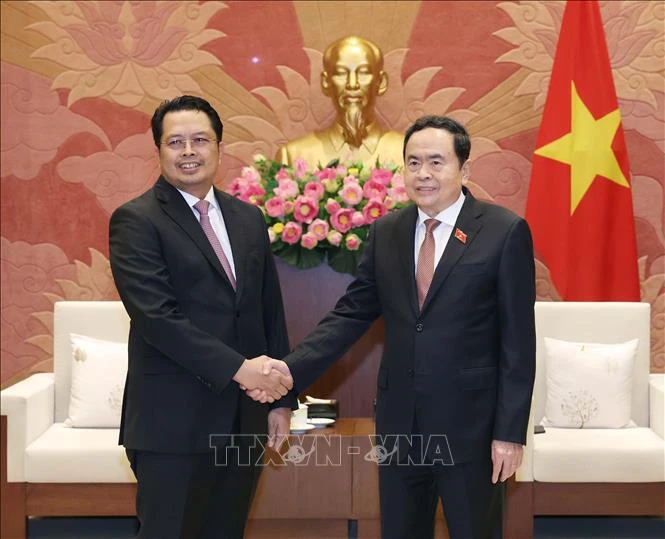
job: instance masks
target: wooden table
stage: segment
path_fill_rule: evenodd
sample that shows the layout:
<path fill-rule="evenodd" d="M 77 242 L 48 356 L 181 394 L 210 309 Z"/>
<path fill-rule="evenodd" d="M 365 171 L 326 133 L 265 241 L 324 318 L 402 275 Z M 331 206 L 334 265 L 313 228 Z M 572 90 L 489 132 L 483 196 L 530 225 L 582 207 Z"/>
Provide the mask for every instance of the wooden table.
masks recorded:
<path fill-rule="evenodd" d="M 303 436 L 291 436 L 288 447 L 282 448 L 282 455 L 286 454 L 286 459 L 281 459 L 272 452 L 265 453 L 272 462 L 263 470 L 250 516 L 246 537 L 252 539 L 268 538 L 273 539 L 297 538 L 301 539 L 346 538 L 353 528 L 359 539 L 380 538 L 378 486 L 378 468 L 375 462 L 366 457 L 371 450 L 374 421 L 368 418 L 344 418 L 338 420 L 334 427 L 314 430 Z M 439 506 L 435 538 L 447 538 L 447 532 Z"/>

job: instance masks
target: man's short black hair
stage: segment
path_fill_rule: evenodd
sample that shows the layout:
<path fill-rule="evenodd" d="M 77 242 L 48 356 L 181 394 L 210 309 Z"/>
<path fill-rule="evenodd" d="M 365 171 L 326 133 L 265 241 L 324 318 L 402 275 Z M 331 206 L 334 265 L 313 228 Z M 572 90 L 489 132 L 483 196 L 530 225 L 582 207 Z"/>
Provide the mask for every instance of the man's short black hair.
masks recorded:
<path fill-rule="evenodd" d="M 218 141 L 222 141 L 223 126 L 222 122 L 216 110 L 211 106 L 209 102 L 200 97 L 188 95 L 183 95 L 173 99 L 164 101 L 159 105 L 155 111 L 151 120 L 151 127 L 155 145 L 159 147 L 163 133 L 163 120 L 165 115 L 170 112 L 185 110 L 201 111 L 207 115 L 209 119 Z"/>
<path fill-rule="evenodd" d="M 403 148 L 403 157 L 406 158 L 405 152 L 408 141 L 415 132 L 428 128 L 442 129 L 452 134 L 454 138 L 454 147 L 455 153 L 459 161 L 460 167 L 468 160 L 470 154 L 471 144 L 469 135 L 463 125 L 449 117 L 434 115 L 429 115 L 418 118 L 405 132 Z"/>

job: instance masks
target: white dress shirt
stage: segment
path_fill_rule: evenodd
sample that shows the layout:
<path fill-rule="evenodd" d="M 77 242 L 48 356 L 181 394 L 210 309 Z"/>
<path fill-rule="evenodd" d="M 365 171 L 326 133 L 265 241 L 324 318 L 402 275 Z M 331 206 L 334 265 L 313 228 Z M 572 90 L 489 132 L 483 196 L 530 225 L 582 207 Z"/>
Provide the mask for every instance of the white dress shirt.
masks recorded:
<path fill-rule="evenodd" d="M 234 278 L 236 278 L 236 274 L 232 251 L 230 242 L 222 213 L 212 187 L 203 199 L 210 203 L 208 212 L 210 223 L 216 235 L 229 262 Z M 199 201 L 198 197 L 178 189 L 199 222 L 200 222 L 200 214 L 193 206 Z"/>
<path fill-rule="evenodd" d="M 434 262 L 435 269 L 439 262 L 451 235 L 465 199 L 464 193 L 460 192 L 459 198 L 451 205 L 439 213 L 434 218 L 442 223 L 434 229 L 433 234 L 435 243 Z M 426 233 L 426 228 L 425 221 L 431 218 L 418 207 L 418 218 L 415 230 L 414 252 L 415 262 L 415 268 L 417 273 L 418 256 L 421 246 L 424 241 Z"/>

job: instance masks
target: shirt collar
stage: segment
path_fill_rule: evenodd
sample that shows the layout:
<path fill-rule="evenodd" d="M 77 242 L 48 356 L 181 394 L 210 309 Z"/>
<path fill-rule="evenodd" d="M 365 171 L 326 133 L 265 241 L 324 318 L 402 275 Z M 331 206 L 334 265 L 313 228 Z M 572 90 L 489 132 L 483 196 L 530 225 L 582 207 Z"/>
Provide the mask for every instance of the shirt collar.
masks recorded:
<path fill-rule="evenodd" d="M 219 206 L 216 198 L 214 194 L 214 190 L 212 185 L 204 198 L 204 200 L 208 201 L 211 206 L 218 210 L 219 210 Z M 178 189 L 181 194 L 189 206 L 193 208 L 196 203 L 201 199 L 193 195 L 182 190 Z"/>
<path fill-rule="evenodd" d="M 368 127 L 368 132 L 365 138 L 363 139 L 362 144 L 370 153 L 374 153 L 376 151 L 381 135 L 381 130 L 375 122 Z M 343 129 L 339 124 L 335 122 L 329 132 L 330 141 L 336 152 L 340 152 L 346 142 L 343 135 Z"/>
<path fill-rule="evenodd" d="M 437 214 L 434 218 L 440 222 L 444 223 L 452 227 L 455 225 L 465 199 L 464 193 L 460 192 L 458 199 L 452 204 Z M 418 208 L 418 218 L 417 227 L 424 226 L 424 221 L 430 218 L 425 212 Z"/>

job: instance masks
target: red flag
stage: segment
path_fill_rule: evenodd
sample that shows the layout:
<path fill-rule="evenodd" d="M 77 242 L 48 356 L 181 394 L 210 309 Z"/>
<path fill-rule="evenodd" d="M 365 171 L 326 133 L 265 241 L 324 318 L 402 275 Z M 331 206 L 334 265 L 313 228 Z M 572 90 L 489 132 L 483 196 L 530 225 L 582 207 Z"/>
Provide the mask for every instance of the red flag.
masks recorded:
<path fill-rule="evenodd" d="M 549 89 L 535 150 L 526 211 L 526 216 L 533 233 L 536 252 L 549 269 L 555 286 L 563 299 L 571 301 L 639 301 L 640 296 L 634 223 L 628 159 L 598 1 L 567 1 L 554 61 Z"/>

